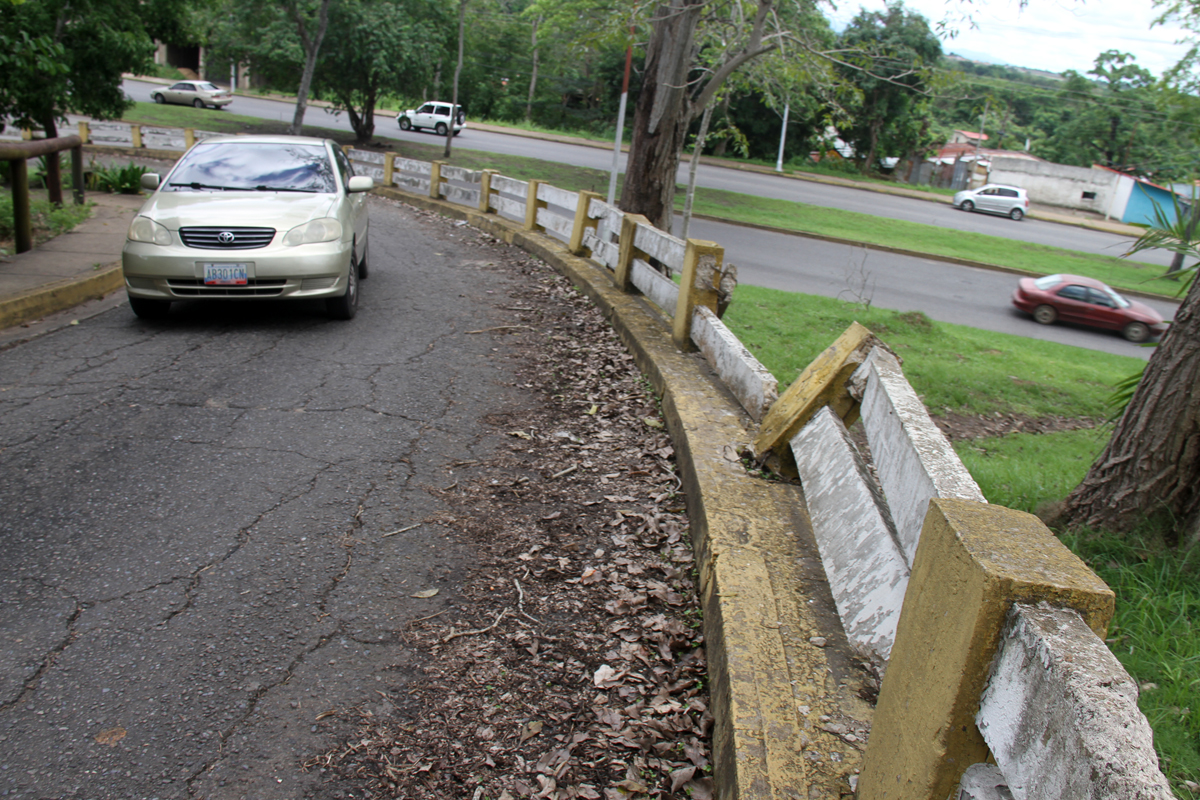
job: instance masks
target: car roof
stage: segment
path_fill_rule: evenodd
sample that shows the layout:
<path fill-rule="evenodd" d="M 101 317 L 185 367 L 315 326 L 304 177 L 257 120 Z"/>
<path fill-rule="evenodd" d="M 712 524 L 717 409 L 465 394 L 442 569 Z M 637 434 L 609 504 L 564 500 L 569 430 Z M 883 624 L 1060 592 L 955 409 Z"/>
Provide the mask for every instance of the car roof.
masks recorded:
<path fill-rule="evenodd" d="M 1096 279 L 1088 277 L 1069 274 L 1057 274 L 1057 277 L 1061 279 L 1060 283 L 1077 284 L 1099 289 L 1109 289 L 1107 285 Z"/>
<path fill-rule="evenodd" d="M 230 135 L 207 138 L 197 144 L 238 142 L 236 143 L 269 144 L 285 145 L 289 144 L 322 145 L 326 144 L 327 140 L 313 137 L 278 135 L 254 135 L 250 136 Z"/>

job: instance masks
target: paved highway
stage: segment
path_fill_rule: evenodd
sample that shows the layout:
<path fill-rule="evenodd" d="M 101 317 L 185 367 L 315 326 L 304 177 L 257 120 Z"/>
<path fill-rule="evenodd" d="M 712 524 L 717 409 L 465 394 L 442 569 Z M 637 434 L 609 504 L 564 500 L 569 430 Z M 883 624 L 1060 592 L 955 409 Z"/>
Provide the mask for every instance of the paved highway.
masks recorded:
<path fill-rule="evenodd" d="M 692 236 L 718 242 L 726 248 L 726 259 L 739 267 L 741 283 L 835 297 L 846 293 L 849 271 L 860 262 L 874 283 L 873 304 L 887 309 L 923 311 L 932 319 L 1064 343 L 1095 350 L 1148 358 L 1150 351 L 1111 334 L 1060 325 L 1043 327 L 1010 308 L 1009 298 L 1017 278 L 1007 273 L 961 267 L 930 259 L 902 256 L 746 228 L 734 224 L 693 220 Z M 972 225 L 991 233 L 1021 233 L 1050 239 L 1049 243 L 1084 249 L 1075 243 L 1089 244 L 1097 252 L 1119 252 L 1125 240 L 1112 235 L 1030 219 L 1017 224 L 1006 218 L 963 213 L 946 205 L 866 191 L 704 165 L 699 174 L 704 185 L 745 192 L 752 182 L 759 194 L 950 227 Z M 612 153 L 596 148 L 468 129 L 456 141 L 456 146 L 558 161 L 607 170 Z M 238 96 L 230 107 L 238 114 L 289 121 L 295 106 L 278 101 Z M 377 115 L 377 131 L 394 139 L 431 143 L 437 138 L 429 134 L 399 131 L 393 118 Z M 322 108 L 309 108 L 306 123 L 349 130 L 348 122 Z M 135 99 L 148 101 L 154 84 L 126 80 L 125 89 Z M 1153 301 L 1165 318 L 1172 318 L 1176 303 Z"/>
<path fill-rule="evenodd" d="M 1004 217 L 960 212 L 945 204 L 857 189 L 703 164 L 698 174 L 699 186 L 822 206 L 927 224 L 967 232 L 980 233 L 1086 252 L 1117 256 L 1124 252 L 1131 240 L 1127 237 L 1029 218 L 1017 224 Z M 469 128 L 455 140 L 455 147 L 554 161 L 607 171 L 611 166 L 611 151 L 590 146 L 560 143 Z M 238 96 L 228 108 L 237 114 L 290 122 L 295 104 L 275 100 Z M 400 131 L 393 116 L 376 114 L 376 133 L 391 139 L 435 144 L 437 138 L 431 134 Z M 346 115 L 336 115 L 323 108 L 309 107 L 305 119 L 306 124 L 351 131 Z M 127 79 L 122 86 L 132 99 L 149 102 L 155 84 Z M 1170 261 L 1168 254 L 1149 252 L 1136 255 L 1136 260 L 1166 266 Z M 679 182 L 686 182 L 686 164 L 680 170 Z"/>

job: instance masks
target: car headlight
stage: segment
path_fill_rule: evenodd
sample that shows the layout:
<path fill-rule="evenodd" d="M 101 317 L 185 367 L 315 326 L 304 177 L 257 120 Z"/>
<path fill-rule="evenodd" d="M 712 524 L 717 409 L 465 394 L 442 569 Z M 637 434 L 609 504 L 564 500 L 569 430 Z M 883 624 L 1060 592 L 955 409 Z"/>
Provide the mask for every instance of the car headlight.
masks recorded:
<path fill-rule="evenodd" d="M 127 236 L 129 240 L 160 245 L 169 245 L 173 242 L 170 231 L 164 226 L 145 216 L 138 216 L 131 224 Z"/>
<path fill-rule="evenodd" d="M 321 218 L 312 220 L 288 231 L 282 239 L 282 243 L 286 246 L 290 246 L 338 240 L 342 237 L 342 224 L 335 218 Z"/>

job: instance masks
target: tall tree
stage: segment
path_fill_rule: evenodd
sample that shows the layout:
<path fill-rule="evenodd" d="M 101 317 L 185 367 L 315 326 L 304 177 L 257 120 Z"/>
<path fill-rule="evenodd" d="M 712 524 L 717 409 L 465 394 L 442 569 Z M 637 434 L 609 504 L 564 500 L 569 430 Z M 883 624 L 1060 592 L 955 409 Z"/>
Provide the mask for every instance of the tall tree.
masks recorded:
<path fill-rule="evenodd" d="M 327 30 L 331 0 L 320 0 L 315 8 L 310 0 L 280 0 L 282 7 L 295 26 L 304 54 L 304 64 L 297 93 L 296 107 L 289 132 L 294 136 L 301 133 L 308 100 L 308 96 L 318 56 Z"/>
<path fill-rule="evenodd" d="M 928 113 L 922 100 L 928 91 L 934 68 L 941 55 L 941 45 L 923 16 L 905 9 L 900 2 L 892 2 L 882 11 L 862 11 L 854 17 L 841 36 L 841 44 L 846 53 L 838 68 L 847 82 L 855 88 L 855 101 L 851 110 L 851 123 L 838 126 L 843 139 L 854 146 L 859 167 L 864 173 L 873 170 L 881 146 L 891 155 L 900 156 L 915 147 L 921 128 L 920 120 Z"/>

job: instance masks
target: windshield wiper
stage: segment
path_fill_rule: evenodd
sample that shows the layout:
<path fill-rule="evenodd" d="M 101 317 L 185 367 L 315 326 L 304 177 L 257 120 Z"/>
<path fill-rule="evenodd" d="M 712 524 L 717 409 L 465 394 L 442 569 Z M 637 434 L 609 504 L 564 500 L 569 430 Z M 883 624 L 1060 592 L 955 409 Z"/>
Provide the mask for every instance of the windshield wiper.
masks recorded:
<path fill-rule="evenodd" d="M 293 188 L 272 187 L 265 185 L 259 185 L 254 187 L 255 191 L 287 192 L 310 193 L 316 193 L 317 190 L 313 189 Z"/>
<path fill-rule="evenodd" d="M 226 191 L 235 190 L 237 188 L 218 185 L 203 184 L 198 182 L 173 182 L 169 184 L 173 187 L 187 187 L 196 190 L 203 190 L 205 189 Z"/>

